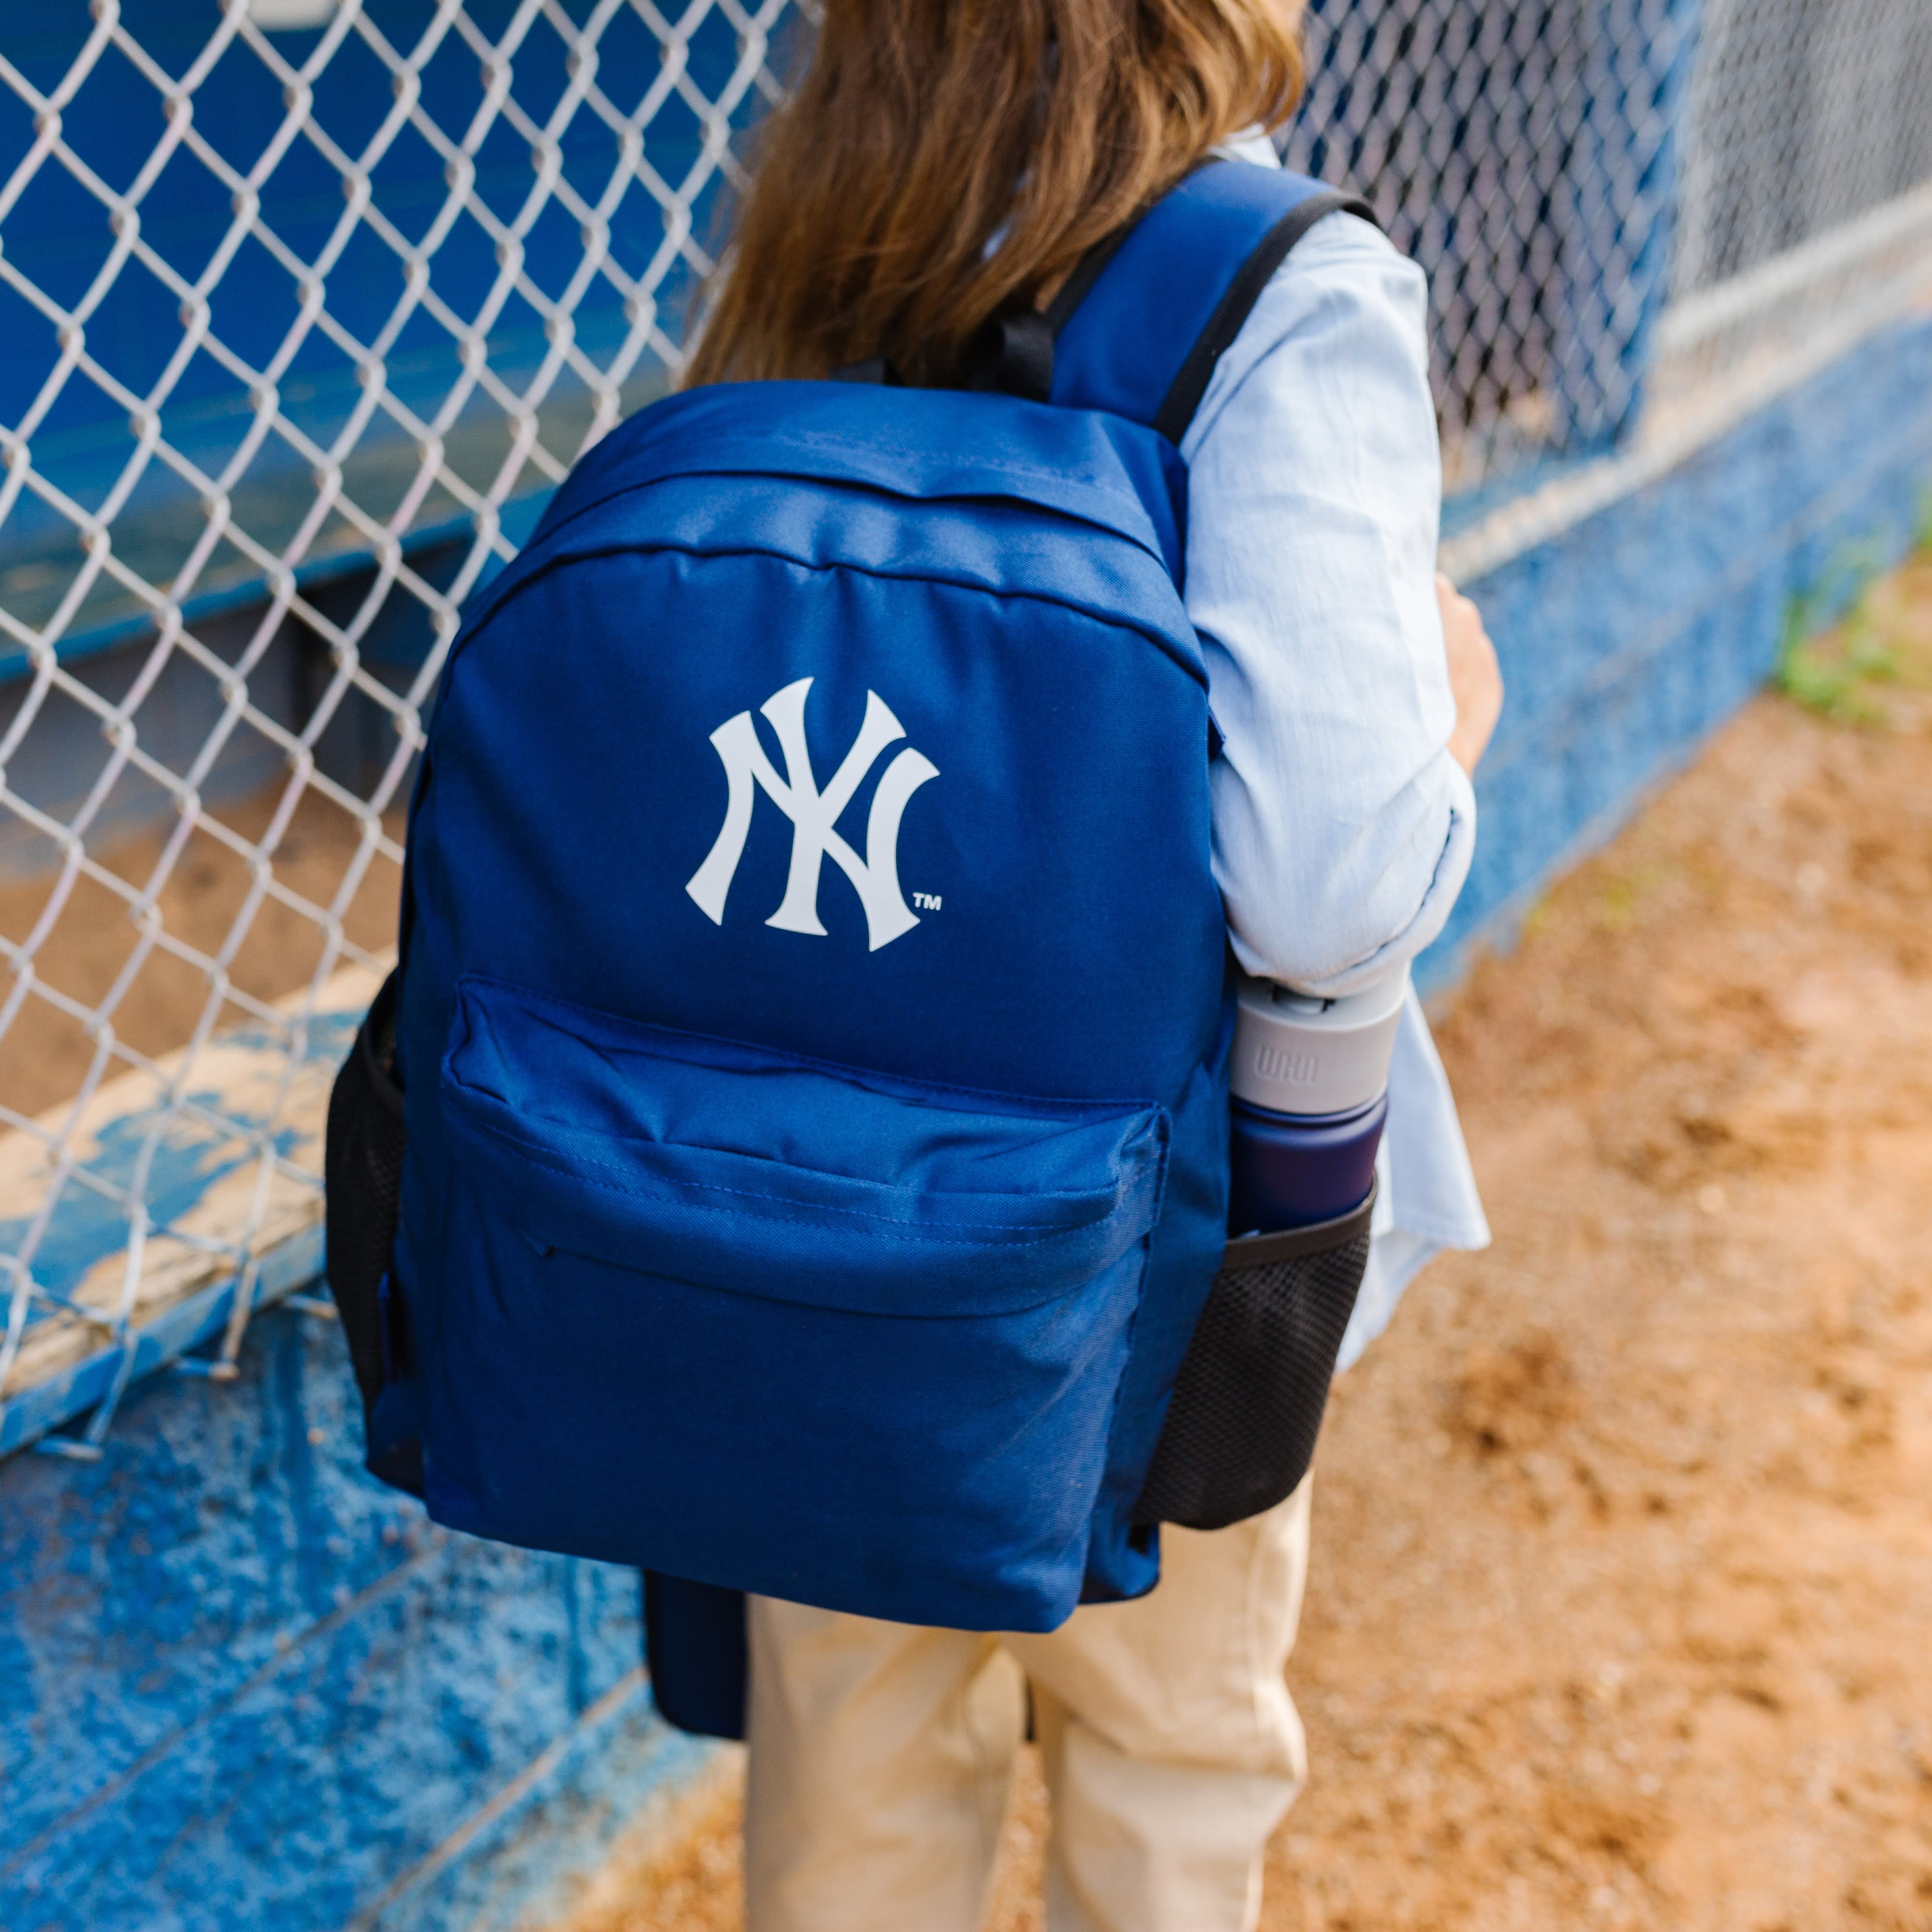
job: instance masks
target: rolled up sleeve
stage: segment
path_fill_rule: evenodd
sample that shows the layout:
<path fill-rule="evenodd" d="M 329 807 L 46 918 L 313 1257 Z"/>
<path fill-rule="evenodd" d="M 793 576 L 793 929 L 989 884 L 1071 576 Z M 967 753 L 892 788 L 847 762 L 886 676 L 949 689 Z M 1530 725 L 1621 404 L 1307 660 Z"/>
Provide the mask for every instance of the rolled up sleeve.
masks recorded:
<path fill-rule="evenodd" d="M 1426 348 L 1426 292 L 1422 275 L 1366 222 L 1338 214 L 1317 224 L 1270 283 L 1221 364 L 1182 449 L 1190 466 L 1186 603 L 1206 650 L 1212 708 L 1223 747 L 1211 776 L 1215 865 L 1235 953 L 1245 970 L 1325 996 L 1345 994 L 1408 961 L 1439 934 L 1468 871 L 1476 828 L 1468 780 L 1445 749 L 1455 720 L 1434 584 L 1442 476 Z"/>

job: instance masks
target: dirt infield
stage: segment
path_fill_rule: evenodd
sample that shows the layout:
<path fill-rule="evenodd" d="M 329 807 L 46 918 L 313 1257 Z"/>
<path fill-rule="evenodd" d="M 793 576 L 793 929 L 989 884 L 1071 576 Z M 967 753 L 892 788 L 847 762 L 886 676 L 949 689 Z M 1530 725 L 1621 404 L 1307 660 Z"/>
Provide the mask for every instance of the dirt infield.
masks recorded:
<path fill-rule="evenodd" d="M 1410 1294 L 1390 1332 L 1340 1387 L 1318 1462 L 1315 1568 L 1292 1680 L 1310 1732 L 1312 1784 L 1271 1848 L 1265 1932 L 1634 1927 L 1677 1932 L 1926 1932 L 1932 1927 L 1932 562 L 1883 586 L 1849 638 L 1790 667 L 1812 709 L 1774 695 L 1756 701 L 1623 835 L 1538 907 L 1513 954 L 1481 963 L 1438 1026 L 1498 1238 L 1489 1253 L 1439 1262 Z M 739 1922 L 728 1796 L 678 1846 L 608 1873 L 570 1932 L 721 1932 Z M 1044 1810 L 1031 1767 L 1013 1815 L 996 1932 L 1036 1928 Z"/>

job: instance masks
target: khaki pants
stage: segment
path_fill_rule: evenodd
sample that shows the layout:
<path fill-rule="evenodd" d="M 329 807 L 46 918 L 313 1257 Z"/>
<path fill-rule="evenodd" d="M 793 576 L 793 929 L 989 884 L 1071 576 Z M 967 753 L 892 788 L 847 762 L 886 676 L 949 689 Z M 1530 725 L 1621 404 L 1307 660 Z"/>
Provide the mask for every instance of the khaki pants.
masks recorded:
<path fill-rule="evenodd" d="M 1304 1732 L 1284 1681 L 1306 1574 L 1310 1496 L 1307 1484 L 1266 1515 L 1216 1533 L 1162 1528 L 1163 1580 L 1150 1597 L 1131 1604 L 1085 1606 L 1053 1634 L 994 1636 L 898 1624 L 765 1599 L 753 1599 L 746 1856 L 748 1932 L 975 1932 L 986 1905 L 1030 1679 L 1054 1822 L 1046 1888 L 1048 1932 L 1250 1932 L 1259 1914 L 1262 1848 L 1305 1776 Z"/>

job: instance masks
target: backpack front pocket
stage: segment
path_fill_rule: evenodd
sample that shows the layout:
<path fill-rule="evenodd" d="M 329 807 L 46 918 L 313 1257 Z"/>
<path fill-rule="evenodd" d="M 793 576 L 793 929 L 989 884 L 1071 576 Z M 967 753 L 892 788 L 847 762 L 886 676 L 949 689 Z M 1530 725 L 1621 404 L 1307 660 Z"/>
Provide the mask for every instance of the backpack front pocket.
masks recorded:
<path fill-rule="evenodd" d="M 1076 1603 L 1109 1425 L 1163 1180 L 1167 1118 L 1150 1105 L 1042 1101 L 935 1087 L 631 1023 L 490 982 L 463 982 L 440 1088 L 453 1181 L 440 1268 L 440 1342 L 429 1400 L 428 1497 L 440 1520 L 481 1534 L 904 1621 L 988 1628 L 1052 1628 Z"/>

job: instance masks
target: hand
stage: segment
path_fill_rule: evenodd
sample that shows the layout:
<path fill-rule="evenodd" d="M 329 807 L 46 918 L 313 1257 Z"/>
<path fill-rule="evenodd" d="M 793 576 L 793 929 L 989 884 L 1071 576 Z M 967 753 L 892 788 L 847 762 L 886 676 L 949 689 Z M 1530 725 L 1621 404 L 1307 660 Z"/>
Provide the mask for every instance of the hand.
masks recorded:
<path fill-rule="evenodd" d="M 1450 754 L 1472 777 L 1494 730 L 1504 702 L 1504 687 L 1496 653 L 1476 604 L 1459 592 L 1447 577 L 1438 573 L 1436 585 L 1444 638 L 1449 682 L 1456 709 L 1456 722 L 1447 745 Z"/>

